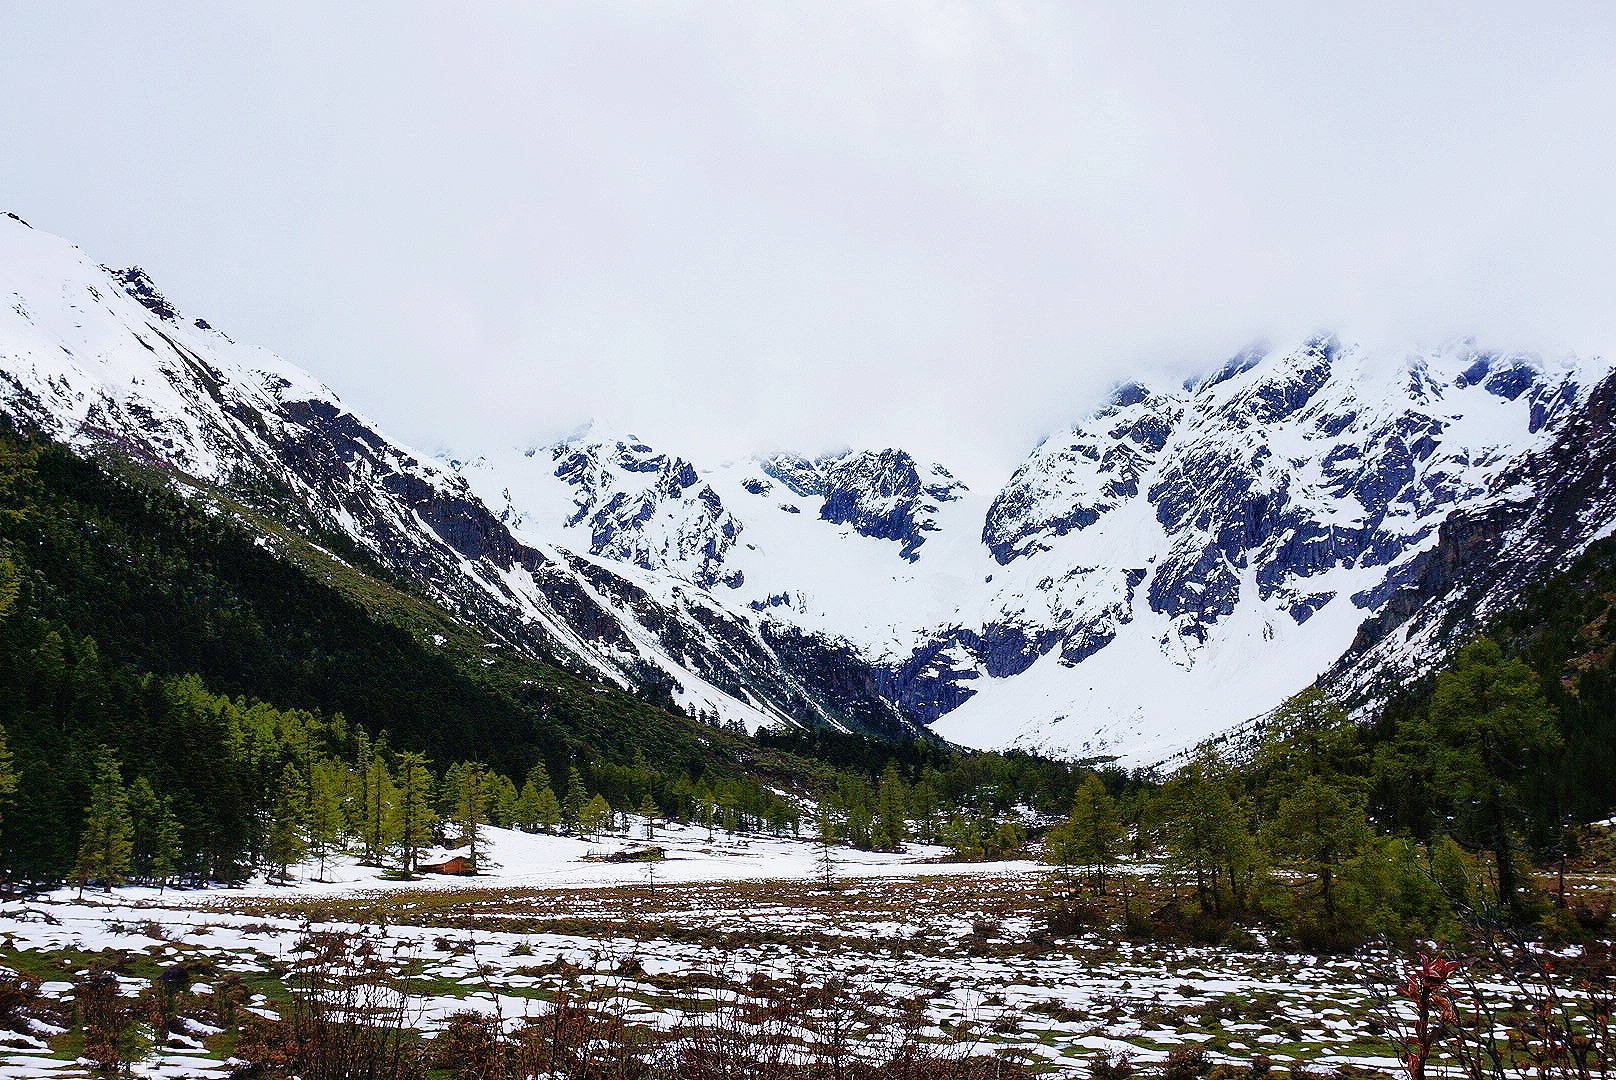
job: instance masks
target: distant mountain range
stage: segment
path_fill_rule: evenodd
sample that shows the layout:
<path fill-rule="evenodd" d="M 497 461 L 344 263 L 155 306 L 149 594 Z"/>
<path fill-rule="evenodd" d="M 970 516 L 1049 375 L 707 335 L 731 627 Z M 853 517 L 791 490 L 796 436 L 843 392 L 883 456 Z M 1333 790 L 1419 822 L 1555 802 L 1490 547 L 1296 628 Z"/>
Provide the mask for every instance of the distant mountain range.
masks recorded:
<path fill-rule="evenodd" d="M 350 544 L 499 641 L 705 716 L 748 724 L 826 724 L 889 735 L 927 727 L 951 741 L 1147 763 L 1261 715 L 1320 677 L 1361 703 L 1439 660 L 1471 627 L 1616 527 L 1616 383 L 1606 362 L 1490 353 L 1469 342 L 1407 353 L 1366 350 L 1324 334 L 1290 349 L 1249 350 L 1186 386 L 1120 385 L 1106 404 L 1040 443 L 997 491 L 970 491 L 945 467 L 894 448 L 856 450 L 814 460 L 788 455 L 707 465 L 598 425 L 547 447 L 483 447 L 435 460 L 392 441 L 306 372 L 177 311 L 139 270 L 108 271 L 67 243 L 0 216 L 0 409 L 86 452 L 119 454 L 228 496 L 335 550 Z"/>

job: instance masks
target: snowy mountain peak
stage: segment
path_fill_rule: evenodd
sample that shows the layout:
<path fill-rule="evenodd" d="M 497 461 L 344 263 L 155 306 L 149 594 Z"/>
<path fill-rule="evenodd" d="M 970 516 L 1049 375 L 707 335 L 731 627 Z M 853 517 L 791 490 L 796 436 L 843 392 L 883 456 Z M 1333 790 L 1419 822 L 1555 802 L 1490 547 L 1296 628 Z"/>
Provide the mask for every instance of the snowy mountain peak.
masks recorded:
<path fill-rule="evenodd" d="M 118 451 L 187 475 L 314 537 L 340 536 L 509 646 L 544 654 L 695 711 L 748 723 L 823 722 L 889 732 L 921 723 L 956 741 L 1151 761 L 1258 715 L 1319 677 L 1355 644 L 1382 663 L 1404 646 L 1429 650 L 1442 633 L 1408 614 L 1442 589 L 1449 550 L 1507 527 L 1551 536 L 1523 566 L 1543 567 L 1616 523 L 1611 479 L 1562 440 L 1605 447 L 1616 401 L 1605 362 L 1485 351 L 1470 340 L 1414 351 L 1373 350 L 1322 334 L 1289 348 L 1252 347 L 1181 387 L 1132 380 L 1034 449 L 997 490 L 975 490 L 899 448 L 849 450 L 814 459 L 786 454 L 710 467 L 596 424 L 551 445 L 480 451 L 436 462 L 396 444 L 303 370 L 183 319 L 142 272 L 111 274 L 62 241 L 0 216 L 0 408 L 85 449 Z M 1531 510 L 1557 483 L 1564 489 L 1541 515 Z"/>

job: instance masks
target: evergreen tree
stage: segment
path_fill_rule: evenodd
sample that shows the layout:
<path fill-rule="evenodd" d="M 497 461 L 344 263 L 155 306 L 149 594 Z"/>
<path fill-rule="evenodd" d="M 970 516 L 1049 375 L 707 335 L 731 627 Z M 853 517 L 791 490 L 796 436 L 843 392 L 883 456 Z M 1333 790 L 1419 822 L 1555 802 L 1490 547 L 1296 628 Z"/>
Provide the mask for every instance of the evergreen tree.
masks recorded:
<path fill-rule="evenodd" d="M 561 800 L 562 824 L 568 830 L 588 831 L 582 829 L 580 816 L 589 798 L 589 794 L 585 786 L 581 775 L 575 766 L 570 768 L 566 794 Z"/>
<path fill-rule="evenodd" d="M 588 800 L 579 814 L 579 829 L 581 833 L 598 841 L 603 833 L 609 826 L 614 815 L 611 807 L 601 795 L 597 794 Z"/>
<path fill-rule="evenodd" d="M 123 785 L 118 760 L 103 746 L 95 757 L 96 776 L 92 787 L 90 802 L 86 810 L 76 869 L 80 897 L 89 881 L 98 881 L 109 893 L 113 885 L 122 881 L 130 869 L 133 827 L 129 811 L 128 796 Z"/>
<path fill-rule="evenodd" d="M 482 839 L 482 829 L 487 823 L 487 815 L 490 775 L 483 765 L 473 762 L 467 762 L 460 765 L 453 819 L 459 831 L 461 842 L 469 846 L 469 859 L 474 873 L 479 867 L 479 845 Z"/>
<path fill-rule="evenodd" d="M 393 811 L 393 833 L 399 854 L 401 872 L 409 877 L 415 875 L 420 851 L 432 844 L 436 819 L 432 809 L 433 779 L 424 755 L 418 752 L 408 751 L 398 754 L 397 796 Z"/>
<path fill-rule="evenodd" d="M 300 862 L 307 856 L 309 849 L 308 825 L 309 789 L 308 781 L 294 762 L 288 762 L 283 768 L 271 820 L 268 839 L 268 860 L 275 868 L 275 877 L 284 882 L 289 878 L 289 867 Z"/>
<path fill-rule="evenodd" d="M 553 832 L 561 823 L 563 815 L 560 803 L 553 789 L 547 784 L 538 791 L 535 801 L 533 817 L 538 827 L 547 834 Z"/>

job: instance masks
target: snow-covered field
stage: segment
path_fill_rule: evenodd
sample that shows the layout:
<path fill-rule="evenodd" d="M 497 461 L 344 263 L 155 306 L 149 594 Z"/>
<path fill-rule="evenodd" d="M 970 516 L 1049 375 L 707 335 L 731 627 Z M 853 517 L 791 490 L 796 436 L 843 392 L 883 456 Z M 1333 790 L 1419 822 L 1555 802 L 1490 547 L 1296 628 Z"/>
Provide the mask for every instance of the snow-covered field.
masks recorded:
<path fill-rule="evenodd" d="M 307 951 L 310 931 L 342 932 L 369 943 L 408 978 L 410 1024 L 430 1033 L 455 1014 L 473 1009 L 517 1024 L 561 988 L 582 986 L 615 998 L 632 1021 L 667 1028 L 689 1010 L 769 994 L 771 987 L 836 979 L 895 1010 L 906 998 L 922 1004 L 926 1034 L 1077 1071 L 1099 1050 L 1125 1050 L 1141 1062 L 1160 1060 L 1174 1045 L 1200 1041 L 1214 1057 L 1394 1065 L 1370 1033 L 1365 974 L 1384 964 L 1372 957 L 1327 961 L 1255 948 L 1251 951 L 1128 943 L 1095 933 L 1053 941 L 1043 931 L 1042 910 L 1052 891 L 1047 869 L 1028 862 L 967 865 L 923 862 L 934 850 L 890 855 L 836 851 L 835 890 L 825 890 L 814 847 L 803 840 L 708 836 L 703 828 L 658 829 L 667 858 L 657 863 L 602 863 L 586 858 L 643 845 L 643 840 L 590 842 L 489 830 L 495 868 L 485 876 L 393 883 L 345 858 L 327 866 L 327 883 L 303 879 L 290 886 L 262 883 L 231 890 L 90 892 L 80 902 L 73 889 L 0 906 L 4 963 L 42 977 L 41 995 L 65 1016 L 76 976 L 94 959 L 114 962 L 126 997 L 149 992 L 159 974 L 182 964 L 195 983 L 179 999 L 180 1015 L 199 1017 L 136 1065 L 135 1075 L 222 1076 L 229 1072 L 210 1022 L 210 995 L 227 983 L 243 988 L 243 1006 L 271 1015 Z M 59 1029 L 39 1023 L 1 1038 L 0 1077 L 80 1076 L 86 1068 L 48 1041 Z"/>

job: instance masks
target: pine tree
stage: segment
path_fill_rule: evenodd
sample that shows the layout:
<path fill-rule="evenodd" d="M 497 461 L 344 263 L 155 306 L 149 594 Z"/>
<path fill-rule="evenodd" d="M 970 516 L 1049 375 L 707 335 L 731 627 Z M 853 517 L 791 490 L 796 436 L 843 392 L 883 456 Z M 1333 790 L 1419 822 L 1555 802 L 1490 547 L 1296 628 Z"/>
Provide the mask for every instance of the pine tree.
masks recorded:
<path fill-rule="evenodd" d="M 425 756 L 417 752 L 402 752 L 398 758 L 397 797 L 394 813 L 394 833 L 400 856 L 401 870 L 405 875 L 415 875 L 420 850 L 432 844 L 435 818 L 431 808 L 433 782 Z"/>
<path fill-rule="evenodd" d="M 129 812 L 128 797 L 123 785 L 118 760 L 103 746 L 96 757 L 96 775 L 87 809 L 76 869 L 80 897 L 89 881 L 99 881 L 109 893 L 113 885 L 122 881 L 130 868 L 133 827 Z"/>
<path fill-rule="evenodd" d="M 569 777 L 565 796 L 561 799 L 562 820 L 563 826 L 570 831 L 581 829 L 580 816 L 585 805 L 588 801 L 589 795 L 584 785 L 582 777 L 577 768 L 573 767 L 569 771 Z"/>
<path fill-rule="evenodd" d="M 284 882 L 288 879 L 290 866 L 301 862 L 307 856 L 309 848 L 308 825 L 309 785 L 301 770 L 291 761 L 283 767 L 272 815 L 268 840 L 268 859 L 276 869 L 275 877 Z"/>

